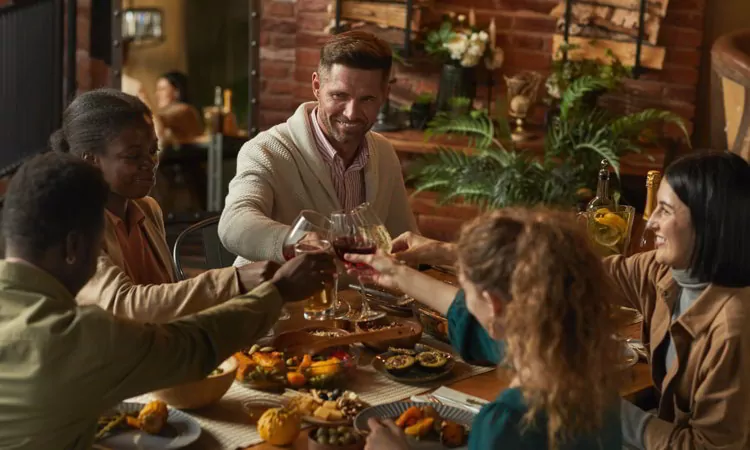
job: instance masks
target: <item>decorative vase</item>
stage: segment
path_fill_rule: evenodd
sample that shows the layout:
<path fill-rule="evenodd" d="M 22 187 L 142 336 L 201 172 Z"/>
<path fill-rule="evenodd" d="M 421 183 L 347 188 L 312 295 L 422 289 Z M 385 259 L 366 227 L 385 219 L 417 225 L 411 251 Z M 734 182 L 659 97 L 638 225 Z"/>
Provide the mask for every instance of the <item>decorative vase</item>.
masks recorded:
<path fill-rule="evenodd" d="M 449 111 L 451 108 L 450 99 L 457 97 L 464 97 L 469 98 L 473 102 L 476 95 L 476 69 L 473 67 L 468 68 L 449 64 L 444 64 L 441 71 L 440 79 L 436 103 L 438 111 Z"/>
<path fill-rule="evenodd" d="M 410 109 L 409 113 L 410 125 L 412 129 L 425 130 L 433 115 L 432 111 L 433 103 L 413 103 Z"/>

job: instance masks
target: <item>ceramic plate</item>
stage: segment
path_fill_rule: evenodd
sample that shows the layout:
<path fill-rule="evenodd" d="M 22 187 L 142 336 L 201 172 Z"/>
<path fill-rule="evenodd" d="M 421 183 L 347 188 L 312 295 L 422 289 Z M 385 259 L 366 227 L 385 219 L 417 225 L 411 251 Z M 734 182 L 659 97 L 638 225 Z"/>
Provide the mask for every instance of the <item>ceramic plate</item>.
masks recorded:
<path fill-rule="evenodd" d="M 475 415 L 470 411 L 441 404 L 399 401 L 376 406 L 365 409 L 355 418 L 354 425 L 355 429 L 361 433 L 365 434 L 369 433 L 368 419 L 372 417 L 383 419 L 390 419 L 394 420 L 411 406 L 424 406 L 429 405 L 435 408 L 438 413 L 444 420 L 449 420 L 470 427 Z M 410 439 L 410 447 L 415 449 L 424 450 L 441 450 L 447 448 L 435 440 L 424 440 L 418 441 L 414 439 Z M 469 446 L 457 447 L 460 449 L 467 449 Z"/>
<path fill-rule="evenodd" d="M 389 357 L 397 355 L 397 353 L 389 351 L 376 356 L 372 361 L 372 365 L 375 370 L 396 381 L 407 384 L 422 384 L 431 382 L 448 376 L 452 371 L 455 365 L 455 360 L 451 354 L 439 350 L 422 344 L 417 344 L 414 349 L 417 353 L 425 351 L 438 351 L 444 354 L 448 360 L 442 371 L 427 371 L 415 365 L 411 370 L 401 374 L 394 374 L 388 371 L 385 367 L 385 362 Z"/>
<path fill-rule="evenodd" d="M 119 450 L 136 450 L 179 449 L 187 446 L 197 440 L 201 433 L 201 428 L 197 421 L 185 413 L 175 409 L 170 408 L 166 426 L 159 435 L 153 435 L 137 430 L 119 432 L 96 442 L 97 444 Z M 126 403 L 118 404 L 111 412 L 118 413 L 131 413 L 138 412 L 146 405 L 139 403 Z"/>

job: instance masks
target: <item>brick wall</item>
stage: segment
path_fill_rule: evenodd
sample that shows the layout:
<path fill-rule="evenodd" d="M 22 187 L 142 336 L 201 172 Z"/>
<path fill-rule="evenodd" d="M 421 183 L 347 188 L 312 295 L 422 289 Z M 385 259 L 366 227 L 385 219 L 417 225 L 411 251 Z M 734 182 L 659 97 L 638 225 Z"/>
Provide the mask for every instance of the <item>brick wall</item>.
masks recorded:
<path fill-rule="evenodd" d="M 263 125 L 267 127 L 283 120 L 291 114 L 300 102 L 311 99 L 310 76 L 317 63 L 319 46 L 326 37 L 322 31 L 328 22 L 326 10 L 327 0 L 264 0 L 262 43 L 262 109 Z M 666 47 L 667 51 L 664 69 L 644 74 L 641 79 L 627 84 L 622 94 L 608 99 L 609 104 L 629 109 L 657 107 L 673 110 L 692 120 L 695 115 L 696 89 L 699 79 L 700 48 L 702 40 L 703 22 L 706 0 L 671 0 L 659 36 L 659 45 Z M 471 8 L 475 9 L 478 25 L 485 26 L 494 16 L 497 29 L 497 43 L 505 51 L 505 62 L 495 78 L 525 70 L 549 71 L 551 61 L 552 37 L 555 27 L 555 19 L 548 16 L 548 12 L 558 4 L 557 0 L 435 0 L 436 15 L 448 11 L 465 13 Z M 420 69 L 398 68 L 396 74 L 398 79 L 394 92 L 436 91 L 438 67 L 420 64 Z M 479 100 L 485 99 L 481 88 L 477 96 Z"/>

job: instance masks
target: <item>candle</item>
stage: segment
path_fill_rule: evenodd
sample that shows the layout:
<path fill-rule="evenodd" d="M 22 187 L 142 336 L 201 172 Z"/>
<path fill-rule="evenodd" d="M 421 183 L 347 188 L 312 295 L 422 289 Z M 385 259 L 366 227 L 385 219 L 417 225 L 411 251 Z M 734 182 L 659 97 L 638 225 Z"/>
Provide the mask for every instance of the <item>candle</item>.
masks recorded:
<path fill-rule="evenodd" d="M 490 49 L 494 51 L 495 50 L 496 42 L 496 25 L 494 17 L 493 19 L 492 17 L 489 27 L 488 31 L 490 40 Z"/>
<path fill-rule="evenodd" d="M 475 12 L 473 8 L 471 8 L 469 12 L 469 25 L 470 27 L 474 27 L 476 25 Z"/>

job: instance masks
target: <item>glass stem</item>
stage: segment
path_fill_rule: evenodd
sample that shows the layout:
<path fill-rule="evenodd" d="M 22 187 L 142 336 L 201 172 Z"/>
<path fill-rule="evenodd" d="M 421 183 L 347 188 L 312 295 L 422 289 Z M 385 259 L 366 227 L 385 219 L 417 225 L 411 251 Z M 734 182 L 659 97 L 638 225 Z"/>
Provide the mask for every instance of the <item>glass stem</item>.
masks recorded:
<path fill-rule="evenodd" d="M 370 311 L 369 302 L 365 294 L 364 287 L 364 286 L 360 279 L 358 277 L 358 282 L 361 289 L 360 288 L 361 301 L 362 305 L 361 306 L 361 311 L 360 315 L 364 317 L 370 314 Z"/>

